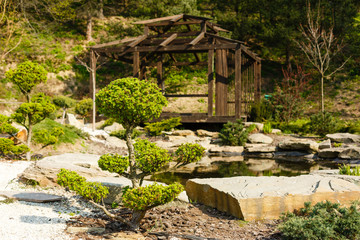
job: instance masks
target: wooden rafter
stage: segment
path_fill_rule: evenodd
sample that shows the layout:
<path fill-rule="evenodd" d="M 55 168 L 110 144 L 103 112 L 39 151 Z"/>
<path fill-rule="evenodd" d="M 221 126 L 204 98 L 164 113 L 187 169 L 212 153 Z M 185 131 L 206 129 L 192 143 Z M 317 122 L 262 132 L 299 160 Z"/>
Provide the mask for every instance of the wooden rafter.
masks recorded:
<path fill-rule="evenodd" d="M 189 45 L 193 45 L 191 46 L 195 45 L 205 37 L 205 33 L 203 32 L 201 32 L 198 36 L 189 43 Z"/>
<path fill-rule="evenodd" d="M 173 34 L 165 40 L 159 44 L 159 45 L 163 47 L 168 45 L 168 44 L 174 40 L 175 40 L 175 39 L 178 35 L 175 33 Z"/>
<path fill-rule="evenodd" d="M 147 35 L 142 35 L 140 36 L 134 41 L 127 45 L 129 47 L 134 47 L 143 41 L 147 38 Z"/>

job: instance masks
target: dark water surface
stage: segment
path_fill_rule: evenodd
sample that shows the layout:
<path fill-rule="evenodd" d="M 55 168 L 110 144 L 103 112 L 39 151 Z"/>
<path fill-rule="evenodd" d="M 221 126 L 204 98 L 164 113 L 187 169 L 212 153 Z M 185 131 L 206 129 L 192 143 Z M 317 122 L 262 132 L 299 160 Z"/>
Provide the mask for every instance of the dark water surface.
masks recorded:
<path fill-rule="evenodd" d="M 310 163 L 296 163 L 270 159 L 245 158 L 241 156 L 237 156 L 235 157 L 215 157 L 211 158 L 211 164 L 207 166 L 198 166 L 193 169 L 178 170 L 175 172 L 167 172 L 154 175 L 151 179 L 169 184 L 173 182 L 178 182 L 185 184 L 188 179 L 195 178 L 218 178 L 238 176 L 296 176 L 310 173 L 317 170 L 332 169 L 338 169 L 338 164 L 331 162 L 325 162 L 309 164 Z"/>

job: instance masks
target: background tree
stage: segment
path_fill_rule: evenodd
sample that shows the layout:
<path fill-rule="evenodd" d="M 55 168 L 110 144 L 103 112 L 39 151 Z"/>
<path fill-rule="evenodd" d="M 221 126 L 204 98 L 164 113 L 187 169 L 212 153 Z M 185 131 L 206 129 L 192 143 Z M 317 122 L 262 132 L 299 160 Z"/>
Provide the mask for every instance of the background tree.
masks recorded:
<path fill-rule="evenodd" d="M 40 83 L 45 83 L 47 80 L 47 72 L 43 67 L 36 63 L 30 61 L 26 61 L 18 65 L 16 69 L 10 69 L 10 70 L 6 72 L 6 78 L 17 86 L 24 95 L 26 98 L 28 103 L 30 102 L 31 94 L 32 91 L 34 87 Z"/>
<path fill-rule="evenodd" d="M 76 102 L 75 101 L 75 100 L 69 97 L 65 96 L 58 96 L 53 98 L 53 103 L 58 107 L 62 108 L 63 110 L 62 118 L 61 120 L 61 124 L 64 124 L 65 117 L 67 109 L 68 109 L 74 106 Z"/>
<path fill-rule="evenodd" d="M 40 122 L 50 115 L 55 109 L 55 105 L 52 104 L 50 98 L 41 93 L 38 94 L 33 96 L 30 102 L 21 104 L 17 110 L 12 114 L 11 118 L 15 120 L 18 123 L 25 127 L 28 133 L 26 145 L 31 149 L 32 129 L 35 124 Z M 26 154 L 27 161 L 31 159 L 31 154 L 29 150 Z"/>
<path fill-rule="evenodd" d="M 78 102 L 75 106 L 75 112 L 81 116 L 84 120 L 85 122 L 85 118 L 89 116 L 90 112 L 93 108 L 93 103 L 92 99 L 88 98 L 86 98 Z"/>
<path fill-rule="evenodd" d="M 301 24 L 300 29 L 303 39 L 296 42 L 314 68 L 317 70 L 321 77 L 320 81 L 321 87 L 321 111 L 324 112 L 325 111 L 324 104 L 324 79 L 331 77 L 335 73 L 344 67 L 347 60 L 340 64 L 341 65 L 334 70 L 331 70 L 330 64 L 333 60 L 334 56 L 341 51 L 342 45 L 338 43 L 336 38 L 333 33 L 333 27 L 326 29 L 321 23 L 320 9 L 319 6 L 315 16 L 314 17 L 309 4 L 307 11 L 307 23 L 305 27 Z"/>

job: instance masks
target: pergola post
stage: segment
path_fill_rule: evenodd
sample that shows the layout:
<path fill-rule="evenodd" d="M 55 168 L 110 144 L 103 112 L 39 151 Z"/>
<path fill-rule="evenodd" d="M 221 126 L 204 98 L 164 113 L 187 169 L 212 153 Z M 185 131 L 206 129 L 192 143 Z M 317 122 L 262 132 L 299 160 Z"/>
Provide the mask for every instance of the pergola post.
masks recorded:
<path fill-rule="evenodd" d="M 241 103 L 242 105 L 242 101 L 241 90 L 242 92 L 241 85 L 242 84 L 241 81 L 242 81 L 241 76 L 241 69 L 242 65 L 241 54 L 241 50 L 240 48 L 235 50 L 235 115 L 236 119 L 241 119 L 242 109 Z"/>
<path fill-rule="evenodd" d="M 90 52 L 90 94 L 93 102 L 92 119 L 92 130 L 95 131 L 96 115 L 96 101 L 95 103 L 96 95 L 96 64 L 97 60 L 95 54 L 95 53 L 92 49 Z"/>
<path fill-rule="evenodd" d="M 257 60 L 255 63 L 255 84 L 256 82 L 255 89 L 255 102 L 259 103 L 261 100 L 261 64 L 260 60 Z"/>
<path fill-rule="evenodd" d="M 225 49 L 217 49 L 216 52 L 216 62 L 215 66 L 216 80 L 215 108 L 216 116 L 226 116 L 228 112 L 227 109 L 227 88 L 228 78 L 227 53 Z"/>
<path fill-rule="evenodd" d="M 138 51 L 135 51 L 133 54 L 133 77 L 138 78 L 140 77 L 140 55 Z"/>
<path fill-rule="evenodd" d="M 163 73 L 163 69 L 162 56 L 161 54 L 157 63 L 157 82 L 159 87 L 162 91 L 164 94 L 164 88 Z"/>
<path fill-rule="evenodd" d="M 213 116 L 213 103 L 214 85 L 214 50 L 209 50 L 208 53 L 208 116 Z"/>

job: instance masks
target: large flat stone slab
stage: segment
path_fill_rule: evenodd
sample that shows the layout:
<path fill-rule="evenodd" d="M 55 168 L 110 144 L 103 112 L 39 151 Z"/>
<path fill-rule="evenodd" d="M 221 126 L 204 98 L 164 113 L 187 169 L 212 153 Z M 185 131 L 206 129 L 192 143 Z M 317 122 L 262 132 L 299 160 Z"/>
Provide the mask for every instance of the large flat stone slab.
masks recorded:
<path fill-rule="evenodd" d="M 56 185 L 57 175 L 62 167 L 63 168 L 76 172 L 80 175 L 85 177 L 89 177 L 102 176 L 100 177 L 115 176 L 106 171 L 102 171 L 98 166 L 97 162 L 101 155 L 65 153 L 67 154 L 46 157 L 38 161 L 27 168 L 20 176 L 21 179 L 25 181 L 30 180 L 34 180 L 38 182 L 42 186 L 49 186 Z"/>
<path fill-rule="evenodd" d="M 62 197 L 60 196 L 49 194 L 38 192 L 30 192 L 10 191 L 0 191 L 0 196 L 21 201 L 34 202 L 41 203 L 52 202 L 61 201 L 62 199 Z"/>
<path fill-rule="evenodd" d="M 330 140 L 334 142 L 349 143 L 360 143 L 360 135 L 356 134 L 344 133 L 335 133 L 333 134 L 327 134 L 326 137 L 330 139 Z"/>
<path fill-rule="evenodd" d="M 187 181 L 186 186 L 186 191 L 188 196 L 192 201 L 196 201 L 215 208 L 247 221 L 253 220 L 274 219 L 278 219 L 283 212 L 289 211 L 291 212 L 304 206 L 305 201 L 315 203 L 326 200 L 337 202 L 347 205 L 356 200 L 360 200 L 360 177 L 345 177 L 341 175 L 324 176 L 316 175 L 302 175 L 295 177 L 238 177 L 226 178 L 192 179 Z"/>

